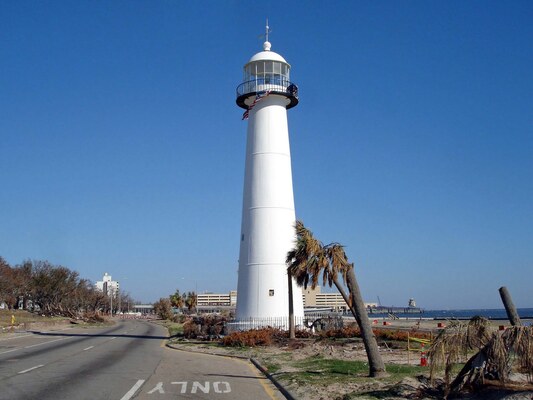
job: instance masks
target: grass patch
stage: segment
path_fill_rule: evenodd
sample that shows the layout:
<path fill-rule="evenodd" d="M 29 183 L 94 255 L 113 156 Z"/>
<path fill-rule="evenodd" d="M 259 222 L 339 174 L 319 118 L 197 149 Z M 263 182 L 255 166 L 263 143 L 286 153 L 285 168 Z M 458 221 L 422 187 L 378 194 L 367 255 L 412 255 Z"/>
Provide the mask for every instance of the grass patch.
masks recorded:
<path fill-rule="evenodd" d="M 183 325 L 184 324 L 175 322 L 168 320 L 164 320 L 162 321 L 158 321 L 157 323 L 167 328 L 170 337 L 183 336 Z"/>
<path fill-rule="evenodd" d="M 268 373 L 273 374 L 277 372 L 281 369 L 281 365 L 278 363 L 274 362 L 271 360 L 264 360 L 263 362 L 262 360 L 262 365 L 267 369 Z"/>
<path fill-rule="evenodd" d="M 336 383 L 351 382 L 364 382 L 375 378 L 369 378 L 368 375 L 369 370 L 367 362 L 361 361 L 330 359 L 317 355 L 298 361 L 286 361 L 278 356 L 274 359 L 264 359 L 260 361 L 266 366 L 271 364 L 275 372 L 281 371 L 282 367 L 287 366 L 294 370 L 290 372 L 280 372 L 277 376 L 283 382 L 300 385 L 328 385 Z M 389 375 L 388 377 L 380 379 L 383 383 L 389 383 L 398 382 L 407 377 L 413 377 L 418 375 L 427 373 L 428 369 L 423 367 L 408 365 L 387 364 L 386 369 Z"/>
<path fill-rule="evenodd" d="M 368 368 L 367 364 L 361 361 L 350 361 L 334 359 L 326 359 L 321 356 L 314 356 L 295 363 L 294 366 L 300 369 L 306 370 L 306 372 L 315 373 L 337 374 L 342 375 L 359 375 L 368 371 Z"/>
<path fill-rule="evenodd" d="M 0 310 L 0 327 L 11 327 L 11 316 L 14 315 L 15 317 L 15 325 L 32 322 L 50 322 L 63 320 L 67 320 L 70 318 L 62 317 L 48 317 L 44 316 L 24 310 Z"/>
<path fill-rule="evenodd" d="M 260 359 L 260 363 L 267 369 L 269 373 L 274 374 L 280 371 L 284 365 L 288 365 L 292 360 L 292 354 L 288 353 L 283 353 L 265 357 L 261 357 L 261 355 L 255 356 L 254 358 Z"/>

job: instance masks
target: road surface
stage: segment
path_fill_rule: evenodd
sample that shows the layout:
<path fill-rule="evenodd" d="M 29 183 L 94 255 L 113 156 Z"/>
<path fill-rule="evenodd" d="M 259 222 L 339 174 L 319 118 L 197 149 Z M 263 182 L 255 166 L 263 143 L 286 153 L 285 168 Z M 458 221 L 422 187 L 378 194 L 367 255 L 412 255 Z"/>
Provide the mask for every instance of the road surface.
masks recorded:
<path fill-rule="evenodd" d="M 11 400 L 52 399 L 56 400 L 87 399 L 96 400 L 163 399 L 208 399 L 233 400 L 237 399 L 280 400 L 284 398 L 270 382 L 256 370 L 250 362 L 236 359 L 184 352 L 167 348 L 163 345 L 167 335 L 166 329 L 148 322 L 137 320 L 118 321 L 114 326 L 102 328 L 73 328 L 56 331 L 27 332 L 9 336 L 0 336 L 0 400 Z"/>

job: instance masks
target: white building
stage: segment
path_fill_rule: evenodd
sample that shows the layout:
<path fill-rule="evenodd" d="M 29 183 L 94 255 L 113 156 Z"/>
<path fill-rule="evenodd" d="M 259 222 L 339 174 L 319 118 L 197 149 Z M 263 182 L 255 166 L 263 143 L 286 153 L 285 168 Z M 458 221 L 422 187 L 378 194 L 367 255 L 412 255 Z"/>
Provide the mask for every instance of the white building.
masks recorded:
<path fill-rule="evenodd" d="M 117 294 L 119 289 L 119 282 L 117 281 L 113 281 L 111 275 L 110 275 L 106 272 L 103 277 L 102 281 L 97 281 L 95 285 L 97 289 L 101 291 L 105 294 L 109 296 L 113 296 Z"/>

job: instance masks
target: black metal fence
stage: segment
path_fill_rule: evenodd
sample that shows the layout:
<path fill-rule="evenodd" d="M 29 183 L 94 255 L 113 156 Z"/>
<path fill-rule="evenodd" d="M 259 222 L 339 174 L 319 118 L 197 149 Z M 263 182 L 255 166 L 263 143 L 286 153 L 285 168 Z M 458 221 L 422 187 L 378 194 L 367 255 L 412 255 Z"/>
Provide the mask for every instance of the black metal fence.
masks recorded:
<path fill-rule="evenodd" d="M 225 333 L 228 334 L 235 331 L 243 331 L 253 329 L 257 329 L 270 327 L 284 330 L 288 330 L 289 326 L 289 316 L 285 317 L 275 317 L 255 318 L 241 319 L 226 323 L 225 328 Z M 296 329 L 303 329 L 317 331 L 331 329 L 340 329 L 344 326 L 344 322 L 342 316 L 335 314 L 323 315 L 325 314 L 318 314 L 314 315 L 307 315 L 303 317 L 295 317 L 295 325 Z"/>
<path fill-rule="evenodd" d="M 274 77 L 259 78 L 242 83 L 237 88 L 237 97 L 251 93 L 271 91 L 276 92 L 285 92 L 289 96 L 298 98 L 298 89 L 297 85 L 285 79 L 278 76 L 272 76 Z"/>

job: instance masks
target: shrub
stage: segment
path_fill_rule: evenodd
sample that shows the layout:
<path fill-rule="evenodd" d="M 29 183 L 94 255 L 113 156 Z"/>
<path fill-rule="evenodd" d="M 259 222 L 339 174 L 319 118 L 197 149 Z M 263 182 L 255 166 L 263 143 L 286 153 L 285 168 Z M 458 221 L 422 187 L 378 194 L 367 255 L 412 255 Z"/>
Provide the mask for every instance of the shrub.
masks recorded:
<path fill-rule="evenodd" d="M 100 313 L 92 311 L 88 311 L 84 313 L 83 314 L 81 318 L 84 322 L 91 323 L 102 323 L 106 321 L 106 320 Z"/>
<path fill-rule="evenodd" d="M 173 316 L 173 314 L 170 301 L 168 298 L 161 298 L 161 299 L 153 304 L 154 310 L 155 313 L 162 319 L 166 320 L 170 320 Z"/>
<path fill-rule="evenodd" d="M 283 331 L 275 328 L 263 328 L 261 329 L 254 329 L 246 331 L 241 331 L 233 332 L 222 339 L 221 344 L 225 346 L 238 347 L 245 347 L 266 346 L 271 344 L 275 337 L 279 338 L 284 336 Z"/>
<path fill-rule="evenodd" d="M 319 338 L 348 338 L 359 337 L 361 336 L 359 328 L 356 326 L 348 326 L 338 329 L 330 329 L 319 333 Z"/>
<path fill-rule="evenodd" d="M 197 338 L 212 339 L 213 337 L 217 337 L 222 334 L 227 318 L 223 316 L 211 314 L 197 317 L 189 317 L 184 324 L 184 337 L 189 338 Z"/>
<path fill-rule="evenodd" d="M 176 314 L 172 317 L 172 321 L 176 323 L 180 323 L 182 324 L 187 320 L 187 316 L 183 314 Z"/>
<path fill-rule="evenodd" d="M 193 319 L 191 318 L 184 323 L 183 328 L 183 334 L 185 338 L 194 339 L 198 337 L 199 331 L 199 325 L 195 323 Z"/>
<path fill-rule="evenodd" d="M 298 329 L 295 332 L 295 337 L 300 339 L 311 338 L 315 336 L 310 330 Z M 286 336 L 288 339 L 288 333 L 287 331 Z"/>
<path fill-rule="evenodd" d="M 377 339 L 396 341 L 407 341 L 408 335 L 412 338 L 431 339 L 431 334 L 428 332 L 413 331 L 385 329 L 372 329 Z M 332 329 L 320 332 L 319 335 L 320 338 L 348 338 L 361 337 L 360 329 L 357 326 L 353 325 L 339 329 Z"/>
<path fill-rule="evenodd" d="M 417 332 L 402 330 L 378 329 L 373 330 L 376 337 L 383 340 L 407 341 L 408 337 L 412 338 L 427 339 L 431 339 L 431 335 L 429 332 L 425 332 L 415 331 Z"/>

